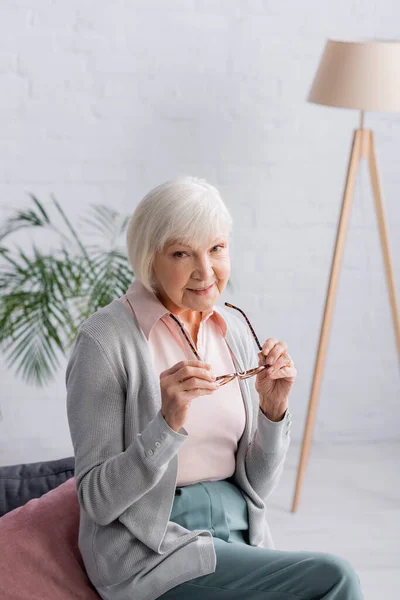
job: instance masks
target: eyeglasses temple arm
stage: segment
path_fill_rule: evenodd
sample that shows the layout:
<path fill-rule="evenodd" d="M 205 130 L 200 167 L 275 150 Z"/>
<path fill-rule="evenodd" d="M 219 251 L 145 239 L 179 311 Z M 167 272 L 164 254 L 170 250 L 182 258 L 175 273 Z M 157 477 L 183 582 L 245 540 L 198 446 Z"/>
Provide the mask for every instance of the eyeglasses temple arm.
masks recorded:
<path fill-rule="evenodd" d="M 245 313 L 239 308 L 229 303 L 225 302 L 225 305 L 238 311 L 243 315 L 250 329 L 255 340 L 260 351 L 262 351 L 262 347 L 259 341 L 251 324 Z"/>
<path fill-rule="evenodd" d="M 202 361 L 201 357 L 200 357 L 195 348 L 188 337 L 184 329 L 179 321 L 173 314 L 169 313 L 169 316 L 177 323 L 185 337 L 190 346 L 196 357 L 199 361 Z"/>

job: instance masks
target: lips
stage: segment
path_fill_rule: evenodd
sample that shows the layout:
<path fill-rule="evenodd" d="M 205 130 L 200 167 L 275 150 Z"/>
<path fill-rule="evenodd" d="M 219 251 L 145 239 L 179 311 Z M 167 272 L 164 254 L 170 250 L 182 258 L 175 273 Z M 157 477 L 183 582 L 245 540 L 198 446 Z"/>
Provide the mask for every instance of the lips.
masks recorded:
<path fill-rule="evenodd" d="M 195 289 L 187 288 L 191 291 L 205 291 L 211 288 L 214 284 L 209 285 L 208 287 L 204 288 L 199 288 Z"/>

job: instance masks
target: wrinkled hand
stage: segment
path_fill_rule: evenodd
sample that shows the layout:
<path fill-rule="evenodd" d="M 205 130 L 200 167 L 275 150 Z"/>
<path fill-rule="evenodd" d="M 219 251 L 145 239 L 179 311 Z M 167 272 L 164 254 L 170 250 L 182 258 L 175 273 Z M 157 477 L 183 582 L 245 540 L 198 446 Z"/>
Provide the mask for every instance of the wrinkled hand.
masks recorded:
<path fill-rule="evenodd" d="M 255 387 L 260 397 L 260 407 L 264 414 L 272 420 L 277 421 L 282 419 L 288 405 L 288 396 L 296 377 L 297 373 L 294 363 L 287 351 L 288 347 L 285 342 L 279 342 L 274 338 L 268 338 L 263 345 L 262 352 L 258 353 L 259 361 L 259 365 L 267 364 L 272 366 L 261 371 L 256 377 Z"/>

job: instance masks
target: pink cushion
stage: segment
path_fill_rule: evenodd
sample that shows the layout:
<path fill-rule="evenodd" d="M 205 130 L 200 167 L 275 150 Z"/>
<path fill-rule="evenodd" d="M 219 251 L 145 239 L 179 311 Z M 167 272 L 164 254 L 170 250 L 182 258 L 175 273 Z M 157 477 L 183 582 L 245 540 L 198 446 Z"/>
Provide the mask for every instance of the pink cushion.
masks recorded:
<path fill-rule="evenodd" d="M 0 518 L 0 598 L 10 600 L 99 600 L 99 596 L 87 576 L 78 546 L 79 516 L 79 505 L 75 487 L 75 478 L 70 478 L 64 483 L 37 499 L 33 499 L 23 506 L 15 509 Z"/>

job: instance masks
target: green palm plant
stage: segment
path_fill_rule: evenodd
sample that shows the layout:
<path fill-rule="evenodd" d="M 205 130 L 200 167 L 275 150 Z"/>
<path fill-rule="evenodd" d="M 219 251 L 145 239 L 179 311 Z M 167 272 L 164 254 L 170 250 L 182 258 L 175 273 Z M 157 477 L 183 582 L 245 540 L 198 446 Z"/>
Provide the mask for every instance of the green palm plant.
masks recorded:
<path fill-rule="evenodd" d="M 33 194 L 29 194 L 33 203 L 31 208 L 18 211 L 7 220 L 0 231 L 0 349 L 4 352 L 8 367 L 16 366 L 16 373 L 27 382 L 42 386 L 52 380 L 60 364 L 60 357 L 67 354 L 82 322 L 91 314 L 125 292 L 134 276 L 124 251 L 120 249 L 119 240 L 126 230 L 129 218 L 103 205 L 91 205 L 88 216 L 83 220 L 92 235 L 100 236 L 100 241 L 85 245 L 56 199 L 52 197 L 52 202 L 67 231 L 68 236 L 55 226 L 43 205 Z M 42 252 L 34 243 L 30 254 L 20 248 L 5 247 L 4 241 L 14 233 L 24 228 L 38 230 L 49 229 L 60 237 L 60 248 L 51 252 Z"/>

